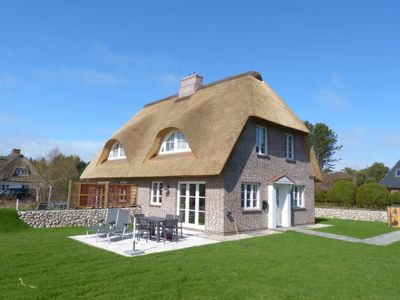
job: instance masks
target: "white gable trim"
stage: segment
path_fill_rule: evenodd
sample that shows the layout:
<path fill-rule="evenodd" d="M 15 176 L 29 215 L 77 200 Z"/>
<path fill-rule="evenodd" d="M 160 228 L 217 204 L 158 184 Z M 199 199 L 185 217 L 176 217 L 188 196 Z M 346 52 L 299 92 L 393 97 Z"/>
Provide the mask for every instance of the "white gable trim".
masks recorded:
<path fill-rule="evenodd" d="M 275 182 L 273 183 L 275 184 L 279 184 L 294 185 L 295 183 L 287 177 L 285 176 L 282 177 L 278 180 Z"/>

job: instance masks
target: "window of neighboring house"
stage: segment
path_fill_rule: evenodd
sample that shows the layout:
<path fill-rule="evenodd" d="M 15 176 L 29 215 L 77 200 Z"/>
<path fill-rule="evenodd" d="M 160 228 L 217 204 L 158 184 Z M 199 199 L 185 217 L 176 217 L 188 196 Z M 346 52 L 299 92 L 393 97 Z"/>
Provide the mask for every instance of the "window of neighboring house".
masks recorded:
<path fill-rule="evenodd" d="M 256 153 L 259 155 L 266 155 L 267 153 L 267 130 L 265 127 L 257 126 L 256 127 Z"/>
<path fill-rule="evenodd" d="M 400 169 L 396 169 L 395 174 L 396 177 L 400 177 Z"/>
<path fill-rule="evenodd" d="M 25 168 L 16 168 L 15 171 L 15 176 L 27 176 L 28 174 L 28 170 Z"/>
<path fill-rule="evenodd" d="M 161 146 L 159 153 L 162 154 L 169 153 L 182 152 L 186 152 L 190 151 L 190 148 L 188 143 L 185 138 L 184 134 L 181 132 L 177 131 L 169 134 L 164 140 Z"/>
<path fill-rule="evenodd" d="M 293 160 L 294 158 L 294 138 L 292 134 L 285 134 L 285 155 L 286 159 Z"/>
<path fill-rule="evenodd" d="M 292 207 L 304 207 L 304 186 L 293 186 L 292 189 L 291 193 Z"/>
<path fill-rule="evenodd" d="M 241 207 L 244 209 L 258 209 L 259 207 L 259 198 L 260 200 L 259 190 L 260 184 L 258 183 L 245 183 L 241 185 Z"/>
<path fill-rule="evenodd" d="M 118 159 L 126 158 L 126 157 L 122 144 L 118 142 L 114 143 L 110 151 L 108 158 L 109 160 Z"/>
<path fill-rule="evenodd" d="M 152 182 L 151 199 L 151 204 L 153 204 L 160 205 L 162 202 L 162 195 L 163 183 L 161 182 Z"/>

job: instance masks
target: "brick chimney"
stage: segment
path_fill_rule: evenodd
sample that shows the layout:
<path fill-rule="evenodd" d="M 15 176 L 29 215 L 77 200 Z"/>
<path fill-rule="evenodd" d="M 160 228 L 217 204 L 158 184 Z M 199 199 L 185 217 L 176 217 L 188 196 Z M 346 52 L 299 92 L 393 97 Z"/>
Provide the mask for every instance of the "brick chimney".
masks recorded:
<path fill-rule="evenodd" d="M 179 92 L 179 98 L 187 97 L 193 95 L 197 89 L 198 90 L 203 84 L 203 77 L 195 73 L 192 74 L 181 79 L 180 87 Z"/>
<path fill-rule="evenodd" d="M 11 156 L 16 156 L 21 154 L 21 149 L 15 149 L 15 148 L 11 150 Z"/>

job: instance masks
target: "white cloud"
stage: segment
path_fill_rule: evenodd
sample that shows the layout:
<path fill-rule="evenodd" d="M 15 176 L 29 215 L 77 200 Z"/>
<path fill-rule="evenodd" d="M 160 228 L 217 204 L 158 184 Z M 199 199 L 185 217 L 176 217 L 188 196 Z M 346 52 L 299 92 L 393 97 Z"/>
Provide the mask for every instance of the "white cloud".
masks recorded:
<path fill-rule="evenodd" d="M 46 156 L 49 152 L 55 148 L 57 148 L 63 153 L 67 155 L 78 155 L 83 161 L 89 161 L 93 159 L 104 144 L 96 141 L 82 141 L 78 140 L 72 141 L 68 141 L 49 139 L 45 139 L 29 137 L 16 137 L 3 137 L 0 146 L 0 154 L 6 155 L 14 148 L 20 148 L 23 154 L 28 157 L 32 157 L 36 158 Z"/>
<path fill-rule="evenodd" d="M 335 91 L 333 90 L 319 89 L 314 95 L 314 101 L 319 104 L 326 106 L 335 110 L 338 111 L 344 108 L 346 104 L 346 100 Z"/>
<path fill-rule="evenodd" d="M 41 79 L 61 81 L 68 83 L 80 83 L 89 85 L 104 86 L 109 86 L 118 83 L 118 77 L 113 73 L 94 70 L 81 68 L 61 68 L 59 69 L 35 69 L 30 72 L 31 76 L 37 79 Z"/>
<path fill-rule="evenodd" d="M 345 85 L 342 76 L 339 74 L 333 74 L 330 79 L 326 82 L 319 88 L 317 90 L 313 95 L 313 99 L 315 103 L 325 108 L 332 109 L 336 111 L 340 111 L 340 110 L 344 109 L 348 101 L 343 94 L 345 93 Z"/>
<path fill-rule="evenodd" d="M 173 86 L 175 86 L 179 84 L 180 80 L 176 74 L 171 73 L 167 73 L 163 75 L 162 74 L 161 80 L 163 85 L 168 87 Z"/>

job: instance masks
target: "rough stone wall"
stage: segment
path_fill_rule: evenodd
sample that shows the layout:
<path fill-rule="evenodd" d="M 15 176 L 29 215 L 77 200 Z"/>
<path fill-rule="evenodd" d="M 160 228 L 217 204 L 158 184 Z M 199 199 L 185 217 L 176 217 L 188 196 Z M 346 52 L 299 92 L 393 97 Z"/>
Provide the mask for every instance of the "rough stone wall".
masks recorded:
<path fill-rule="evenodd" d="M 260 183 L 260 206 L 263 200 L 267 200 L 267 183 L 269 179 L 275 176 L 285 174 L 298 185 L 303 185 L 305 188 L 304 193 L 305 209 L 293 210 L 292 215 L 292 219 L 295 225 L 310 223 L 314 223 L 314 182 L 311 177 L 312 173 L 302 136 L 298 133 L 264 121 L 250 119 L 246 125 L 237 144 L 234 149 L 224 173 L 224 179 L 226 192 L 224 212 L 231 211 L 237 222 L 239 230 L 249 230 L 267 228 L 268 224 L 267 215 L 267 210 L 258 209 L 250 211 L 246 211 L 241 208 L 241 184 L 246 182 L 253 183 Z M 268 129 L 267 140 L 267 156 L 263 156 L 257 155 L 255 148 L 256 136 L 255 138 L 256 125 L 264 126 Z M 284 154 L 284 137 L 285 133 L 292 133 L 294 136 L 294 145 L 295 149 L 294 161 L 287 161 Z M 225 218 L 224 232 L 232 232 L 235 230 L 234 225 Z"/>
<path fill-rule="evenodd" d="M 315 210 L 315 218 L 333 218 L 338 219 L 357 220 L 370 221 L 387 222 L 387 212 L 385 211 L 364 210 L 358 209 L 352 209 L 330 208 L 320 208 L 316 207 Z"/>
<path fill-rule="evenodd" d="M 20 219 L 31 227 L 38 228 L 66 227 L 89 226 L 96 225 L 105 219 L 106 211 L 105 209 L 81 209 L 77 210 L 53 210 L 45 211 L 47 210 L 39 211 L 19 211 L 18 214 Z M 131 212 L 135 213 L 139 211 L 139 208 L 130 208 Z"/>

